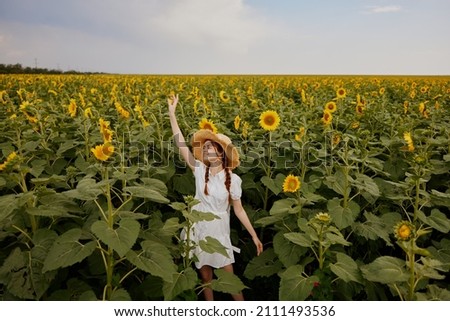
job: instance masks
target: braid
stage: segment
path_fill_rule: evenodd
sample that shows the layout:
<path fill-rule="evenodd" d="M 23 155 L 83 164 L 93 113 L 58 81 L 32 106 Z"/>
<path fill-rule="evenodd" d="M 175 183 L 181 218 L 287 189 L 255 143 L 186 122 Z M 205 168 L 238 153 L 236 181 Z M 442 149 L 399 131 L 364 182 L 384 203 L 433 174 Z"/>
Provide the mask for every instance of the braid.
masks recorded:
<path fill-rule="evenodd" d="M 225 181 L 225 185 L 228 192 L 229 197 L 228 198 L 230 204 L 231 202 L 231 194 L 230 190 L 231 180 L 231 171 L 227 166 L 225 169 L 226 178 Z"/>
<path fill-rule="evenodd" d="M 204 193 L 205 195 L 209 195 L 208 192 L 207 184 L 209 180 L 209 173 L 210 165 L 208 164 L 206 168 L 205 175 L 205 182 Z"/>
<path fill-rule="evenodd" d="M 223 163 L 225 170 L 226 177 L 225 182 L 225 186 L 228 192 L 229 196 L 228 199 L 230 204 L 231 202 L 231 194 L 230 190 L 231 182 L 231 171 L 229 167 L 228 166 L 228 159 L 225 153 L 224 154 L 223 159 Z"/>

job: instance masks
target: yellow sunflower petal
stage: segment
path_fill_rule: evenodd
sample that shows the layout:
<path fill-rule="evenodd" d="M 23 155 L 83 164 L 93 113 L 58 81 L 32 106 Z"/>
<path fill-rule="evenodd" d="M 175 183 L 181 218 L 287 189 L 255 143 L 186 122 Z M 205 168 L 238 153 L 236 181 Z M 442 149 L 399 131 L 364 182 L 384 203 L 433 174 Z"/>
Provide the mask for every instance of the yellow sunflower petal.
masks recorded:
<path fill-rule="evenodd" d="M 269 111 L 264 111 L 260 116 L 260 121 L 259 123 L 262 128 L 268 131 L 273 131 L 277 129 L 280 124 L 280 118 L 277 112 L 272 110 L 267 110 Z"/>
<path fill-rule="evenodd" d="M 298 191 L 301 185 L 300 181 L 298 177 L 291 174 L 289 174 L 285 179 L 283 183 L 283 192 L 290 192 L 294 193 L 294 192 Z"/>

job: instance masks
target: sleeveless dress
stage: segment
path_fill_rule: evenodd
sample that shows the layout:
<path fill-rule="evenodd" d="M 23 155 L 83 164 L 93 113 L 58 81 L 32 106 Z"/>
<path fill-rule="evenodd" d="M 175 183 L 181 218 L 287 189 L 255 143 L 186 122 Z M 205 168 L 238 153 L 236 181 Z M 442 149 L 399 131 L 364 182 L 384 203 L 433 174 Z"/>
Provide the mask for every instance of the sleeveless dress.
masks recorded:
<path fill-rule="evenodd" d="M 220 217 L 220 219 L 215 219 L 211 221 L 201 221 L 193 224 L 190 237 L 197 245 L 193 251 L 198 260 L 195 264 L 198 269 L 204 265 L 208 265 L 214 268 L 220 268 L 235 262 L 234 258 L 233 251 L 239 252 L 238 248 L 232 246 L 230 236 L 230 206 L 228 198 L 229 194 L 226 188 L 225 183 L 226 175 L 224 169 L 215 175 L 209 174 L 209 178 L 207 186 L 209 196 L 204 193 L 206 165 L 200 161 L 196 160 L 195 165 L 194 172 L 196 191 L 195 198 L 201 201 L 192 208 L 202 212 L 210 212 Z M 226 248 L 229 258 L 219 253 L 215 253 L 211 254 L 201 250 L 200 246 L 198 246 L 200 240 L 204 240 L 208 236 L 215 238 Z M 237 200 L 241 198 L 242 190 L 241 186 L 242 180 L 238 175 L 231 173 L 230 195 L 233 200 Z"/>

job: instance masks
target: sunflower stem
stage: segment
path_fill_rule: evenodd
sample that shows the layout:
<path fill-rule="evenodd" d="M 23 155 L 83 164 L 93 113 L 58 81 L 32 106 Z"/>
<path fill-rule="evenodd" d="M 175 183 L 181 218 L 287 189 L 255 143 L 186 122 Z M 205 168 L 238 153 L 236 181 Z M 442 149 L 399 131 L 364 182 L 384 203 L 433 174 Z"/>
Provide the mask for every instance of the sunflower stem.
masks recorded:
<path fill-rule="evenodd" d="M 114 252 L 111 246 L 108 245 L 108 248 L 106 254 L 106 266 L 105 264 L 106 272 L 106 283 L 104 291 L 104 295 L 103 300 L 110 300 L 112 295 L 113 285 L 112 287 L 114 268 L 115 263 L 114 260 Z M 107 214 L 107 224 L 109 229 L 113 230 L 114 220 L 114 215 L 112 202 L 111 195 L 111 187 L 109 181 L 109 171 L 107 165 L 104 168 L 104 173 L 103 178 L 106 182 L 106 186 L 105 197 L 106 195 L 108 209 Z"/>
<path fill-rule="evenodd" d="M 414 249 L 415 243 L 415 239 L 413 236 L 410 241 L 410 247 L 408 255 L 409 262 L 410 274 L 409 285 L 408 300 L 413 300 L 414 296 L 415 284 L 415 258 Z"/>

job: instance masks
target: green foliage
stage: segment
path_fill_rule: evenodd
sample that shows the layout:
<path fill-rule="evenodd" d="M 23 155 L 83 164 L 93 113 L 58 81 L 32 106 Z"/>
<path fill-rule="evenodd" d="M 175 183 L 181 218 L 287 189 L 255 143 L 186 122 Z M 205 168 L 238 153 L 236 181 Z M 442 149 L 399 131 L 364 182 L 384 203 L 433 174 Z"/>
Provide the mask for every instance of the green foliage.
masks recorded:
<path fill-rule="evenodd" d="M 0 277 L 1 299 L 21 300 L 195 300 L 206 286 L 225 294 L 243 292 L 247 298 L 259 300 L 449 300 L 448 275 L 450 268 L 450 148 L 448 77 L 351 77 L 213 76 L 197 77 L 185 76 L 36 75 L 28 76 L 0 75 Z M 235 171 L 242 179 L 242 202 L 266 249 L 256 258 L 252 239 L 232 216 L 231 240 L 241 248 L 241 254 L 235 265 L 237 276 L 218 270 L 211 285 L 202 284 L 193 265 L 196 259 L 192 251 L 196 246 L 207 252 L 228 255 L 223 245 L 212 237 L 196 244 L 188 237 L 195 222 L 218 219 L 215 214 L 194 211 L 194 179 L 174 146 L 167 111 L 167 97 L 171 91 L 179 93 L 178 120 L 188 141 L 203 117 L 213 121 L 219 131 L 228 135 L 239 149 L 241 164 Z M 267 132 L 259 124 L 259 115 L 269 109 L 277 112 L 282 123 L 275 131 Z M 289 174 L 299 178 L 301 185 L 296 193 L 284 192 L 284 180 Z M 91 150 L 108 142 L 115 148 L 107 159 L 101 160 Z M 325 125 L 322 118 L 324 107 L 331 101 L 337 104 L 330 123 Z M 107 122 L 112 134 L 109 138 L 101 131 L 100 120 Z M 336 88 L 346 89 L 346 97 L 336 98 Z M 16 72 L 25 71 L 20 65 L 7 68 Z M 231 98 L 226 102 L 219 95 L 222 90 Z"/>

